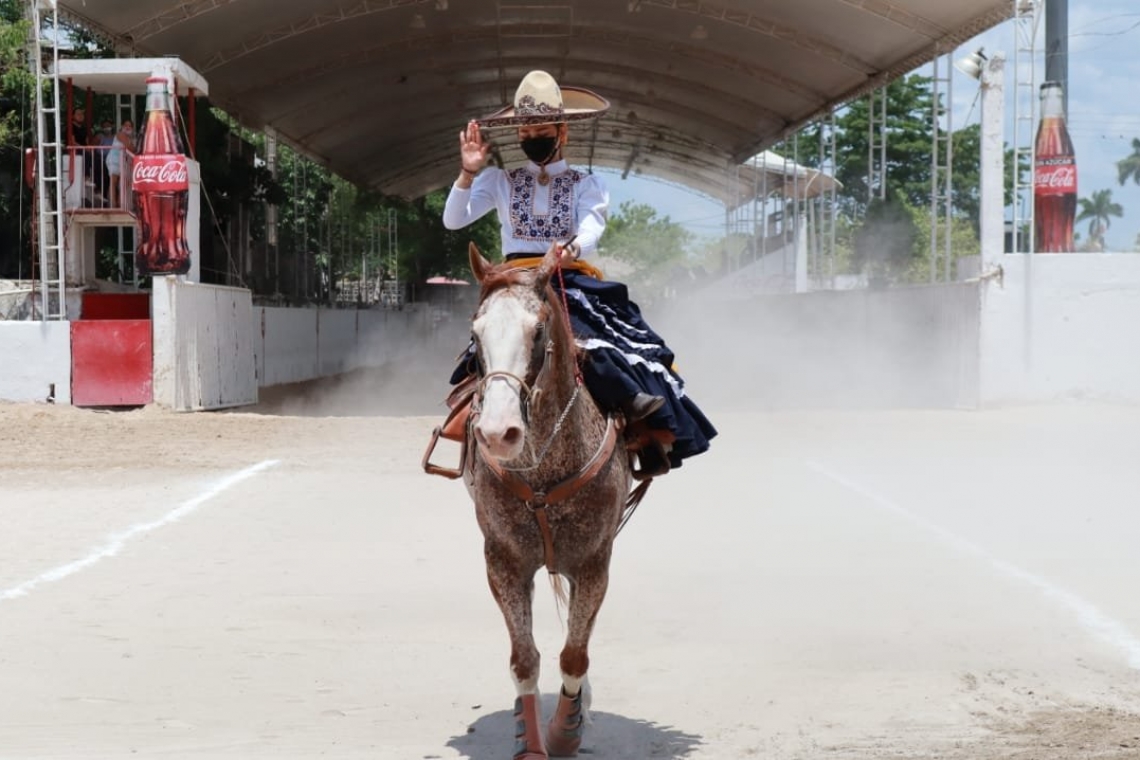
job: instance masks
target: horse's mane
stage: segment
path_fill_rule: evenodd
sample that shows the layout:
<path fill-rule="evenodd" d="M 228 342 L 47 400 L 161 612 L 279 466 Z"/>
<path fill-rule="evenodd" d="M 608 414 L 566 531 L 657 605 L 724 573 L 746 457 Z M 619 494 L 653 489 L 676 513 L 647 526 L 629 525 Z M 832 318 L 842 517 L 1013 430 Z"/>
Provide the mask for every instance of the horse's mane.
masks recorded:
<path fill-rule="evenodd" d="M 528 273 L 534 271 L 534 267 L 518 267 L 507 261 L 496 265 L 484 275 L 481 285 L 480 302 L 486 299 L 492 292 L 509 286 L 526 282 L 528 278 Z"/>

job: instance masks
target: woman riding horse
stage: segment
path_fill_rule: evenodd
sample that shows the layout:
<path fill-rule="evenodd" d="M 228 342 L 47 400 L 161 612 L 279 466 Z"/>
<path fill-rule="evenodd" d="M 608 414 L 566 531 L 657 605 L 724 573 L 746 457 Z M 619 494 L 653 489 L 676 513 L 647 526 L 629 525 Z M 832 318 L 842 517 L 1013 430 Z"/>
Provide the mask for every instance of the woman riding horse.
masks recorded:
<path fill-rule="evenodd" d="M 596 253 L 607 222 L 608 192 L 601 177 L 571 168 L 563 157 L 569 122 L 597 118 L 608 109 L 608 101 L 585 89 L 560 86 L 547 72 L 533 70 L 522 79 L 511 105 L 482 120 L 469 122 L 460 135 L 461 172 L 450 190 L 442 220 L 447 229 L 462 229 L 495 208 L 500 219 L 502 250 L 507 261 L 540 258 L 552 244 L 560 244 L 563 270 L 552 282 L 567 307 L 576 341 L 588 356 L 581 367 L 587 389 L 603 411 L 622 411 L 629 422 L 642 422 L 650 433 L 646 440 L 655 443 L 637 452 L 643 475 L 661 474 L 706 450 L 717 431 L 685 391 L 683 381 L 673 368 L 674 354 L 642 318 L 638 305 L 630 300 L 625 284 L 605 280 L 588 262 Z M 490 147 L 481 130 L 516 127 L 520 147 L 528 159 L 525 165 L 508 171 L 485 165 Z M 478 371 L 474 346 L 469 346 L 450 380 L 454 385 Z"/>

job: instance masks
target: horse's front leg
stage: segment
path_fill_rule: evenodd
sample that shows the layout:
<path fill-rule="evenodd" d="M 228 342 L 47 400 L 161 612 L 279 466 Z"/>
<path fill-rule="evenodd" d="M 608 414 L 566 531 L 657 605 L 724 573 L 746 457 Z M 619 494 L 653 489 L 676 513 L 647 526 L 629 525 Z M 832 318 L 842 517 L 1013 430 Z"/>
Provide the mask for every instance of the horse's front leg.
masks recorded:
<path fill-rule="evenodd" d="M 547 730 L 547 746 L 551 756 L 562 757 L 576 756 L 581 743 L 590 702 L 590 693 L 587 675 L 589 664 L 588 646 L 596 618 L 605 596 L 608 585 L 609 551 L 584 566 L 572 583 L 570 601 L 567 639 L 560 656 L 560 667 L 563 683 L 557 707 Z"/>
<path fill-rule="evenodd" d="M 547 760 L 547 756 L 540 727 L 541 715 L 538 684 L 540 665 L 540 655 L 534 641 L 532 626 L 533 570 L 525 572 L 516 560 L 507 553 L 495 550 L 488 544 L 485 548 L 488 579 L 492 593 L 504 616 L 511 643 L 510 668 L 517 692 L 514 711 L 515 723 L 515 735 L 514 760 Z"/>

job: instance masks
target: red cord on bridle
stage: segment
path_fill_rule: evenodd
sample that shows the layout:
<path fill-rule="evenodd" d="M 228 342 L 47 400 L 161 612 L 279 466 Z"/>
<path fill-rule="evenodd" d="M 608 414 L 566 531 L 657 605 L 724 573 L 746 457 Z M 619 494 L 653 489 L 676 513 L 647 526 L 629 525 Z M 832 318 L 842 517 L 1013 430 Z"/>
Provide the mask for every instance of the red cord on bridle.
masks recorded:
<path fill-rule="evenodd" d="M 557 270 L 559 286 L 564 313 L 566 328 L 570 344 L 571 350 L 575 350 L 575 342 L 566 293 L 563 275 L 563 268 L 560 260 Z M 584 382 L 579 363 L 576 359 L 574 365 L 574 372 L 576 384 L 581 386 Z"/>

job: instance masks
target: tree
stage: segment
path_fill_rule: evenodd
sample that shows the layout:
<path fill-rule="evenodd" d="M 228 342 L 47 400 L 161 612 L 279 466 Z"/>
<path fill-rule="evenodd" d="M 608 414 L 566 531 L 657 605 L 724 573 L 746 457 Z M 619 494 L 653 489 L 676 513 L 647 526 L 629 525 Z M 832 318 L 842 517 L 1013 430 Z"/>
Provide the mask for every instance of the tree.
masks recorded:
<path fill-rule="evenodd" d="M 907 274 L 918 260 L 917 245 L 919 234 L 912 211 L 904 200 L 901 191 L 896 191 L 884 199 L 875 198 L 868 204 L 862 225 L 853 232 L 853 263 L 868 273 L 868 277 L 873 287 L 882 287 L 889 283 L 907 280 Z"/>
<path fill-rule="evenodd" d="M 679 224 L 672 222 L 669 216 L 659 218 L 655 209 L 647 204 L 626 201 L 621 204 L 617 213 L 610 215 L 601 243 L 602 252 L 606 257 L 627 263 L 632 267 L 632 275 L 645 284 L 642 300 L 650 304 L 656 294 L 663 292 L 673 278 L 676 268 L 686 260 L 694 236 Z"/>
<path fill-rule="evenodd" d="M 1076 222 L 1089 221 L 1088 233 L 1089 237 L 1088 247 L 1092 250 L 1104 251 L 1105 247 L 1104 236 L 1110 226 L 1112 217 L 1123 217 L 1123 209 L 1121 205 L 1112 201 L 1112 189 L 1103 189 L 1094 192 L 1091 198 L 1079 198 L 1079 210 L 1076 218 Z"/>
<path fill-rule="evenodd" d="M 931 195 L 932 114 L 933 98 L 930 78 L 910 74 L 887 85 L 886 144 L 887 189 L 900 191 L 903 199 L 915 209 L 929 208 Z M 842 213 L 857 220 L 865 210 L 869 194 L 867 183 L 869 143 L 869 97 L 851 102 L 838 112 L 835 118 L 837 166 L 834 172 L 844 187 L 838 194 Z M 981 127 L 976 123 L 952 132 L 952 213 L 970 220 L 977 236 L 980 224 L 980 195 Z M 775 151 L 812 168 L 820 165 L 819 146 L 822 127 L 817 124 L 798 135 L 798 150 L 785 144 Z M 1005 152 L 1004 202 L 1007 206 L 1013 203 L 1014 173 L 1014 151 L 1008 147 Z M 1031 182 L 1030 169 L 1024 155 L 1018 168 L 1023 181 Z"/>
<path fill-rule="evenodd" d="M 886 169 L 888 188 L 899 191 L 902 199 L 914 206 L 929 204 L 931 186 L 932 112 L 934 102 L 930 78 L 912 74 L 891 82 L 886 88 L 887 104 L 884 131 L 886 142 Z M 864 210 L 870 195 L 868 184 L 870 121 L 870 99 L 863 98 L 850 102 L 834 119 L 837 147 L 836 177 L 843 185 L 842 196 L 846 211 L 857 217 Z M 781 149 L 776 151 L 807 166 L 818 167 L 820 163 L 819 146 L 822 124 L 798 136 L 798 150 Z M 977 167 L 978 135 L 956 139 L 955 167 Z"/>
<path fill-rule="evenodd" d="M 628 262 L 640 270 L 648 270 L 666 263 L 674 262 L 684 256 L 693 236 L 680 225 L 671 221 L 670 217 L 658 218 L 656 210 L 650 205 L 627 200 L 621 204 L 617 213 L 610 216 L 601 243 L 606 256 Z"/>
<path fill-rule="evenodd" d="M 1136 184 L 1140 184 L 1140 138 L 1133 138 L 1132 143 L 1132 153 L 1117 163 L 1118 173 L 1118 181 L 1121 186 L 1125 185 L 1129 179 L 1133 180 Z"/>

